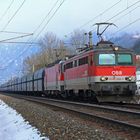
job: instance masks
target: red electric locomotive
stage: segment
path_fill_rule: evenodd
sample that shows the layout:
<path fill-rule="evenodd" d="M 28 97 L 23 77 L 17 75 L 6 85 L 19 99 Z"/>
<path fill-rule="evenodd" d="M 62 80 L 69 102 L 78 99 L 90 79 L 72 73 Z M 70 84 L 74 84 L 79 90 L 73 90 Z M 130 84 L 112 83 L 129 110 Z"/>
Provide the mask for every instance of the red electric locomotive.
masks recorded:
<path fill-rule="evenodd" d="M 122 48 L 114 45 L 110 42 L 106 41 L 102 41 L 97 44 L 99 45 L 84 51 L 72 58 L 64 62 L 64 82 L 65 92 L 66 96 L 73 96 L 73 95 L 85 98 L 93 98 L 98 97 L 96 98 L 100 101 L 125 101 L 132 100 L 132 98 L 135 93 L 136 86 L 135 81 L 136 75 L 135 56 L 133 52 L 133 51 Z"/>
<path fill-rule="evenodd" d="M 51 95 L 50 96 L 54 95 L 52 96 L 58 97 L 60 95 L 61 97 L 61 92 L 64 91 L 64 74 L 62 69 L 63 67 L 63 61 L 59 61 L 58 59 L 58 61 L 49 65 L 45 68 L 44 83 L 44 92 L 47 96 Z"/>
<path fill-rule="evenodd" d="M 92 45 L 92 35 L 90 31 L 89 36 L 89 43 L 90 43 L 88 48 L 85 48 L 74 57 L 64 62 L 64 86 L 65 92 L 62 93 L 66 96 L 78 96 L 84 98 L 96 99 L 99 101 L 131 101 L 135 93 L 136 87 L 136 72 L 135 55 L 133 51 L 115 45 L 111 42 L 108 41 L 104 41 L 102 37 L 103 32 L 110 26 L 108 25 L 115 25 L 111 23 L 97 23 L 96 25 L 98 26 L 97 30 L 97 34 L 101 39 L 99 40 L 101 40 L 96 46 Z M 105 29 L 100 33 L 99 34 L 99 29 L 100 25 L 107 25 Z"/>
<path fill-rule="evenodd" d="M 44 90 L 47 95 L 60 95 L 66 98 L 72 98 L 76 97 L 85 99 L 89 99 L 101 101 L 131 101 L 135 93 L 136 87 L 136 74 L 135 55 L 133 51 L 115 45 L 111 42 L 105 41 L 101 37 L 101 41 L 96 45 L 92 45 L 92 41 L 90 39 L 90 44 L 77 54 L 73 57 L 68 59 L 63 62 L 61 61 L 58 63 L 45 68 L 45 75 L 44 82 L 45 88 Z M 100 35 L 99 30 L 99 26 L 97 34 L 100 38 L 103 32 Z M 90 33 L 88 38 L 92 39 L 92 34 Z M 105 24 L 109 25 L 107 23 L 100 23 L 96 25 Z"/>

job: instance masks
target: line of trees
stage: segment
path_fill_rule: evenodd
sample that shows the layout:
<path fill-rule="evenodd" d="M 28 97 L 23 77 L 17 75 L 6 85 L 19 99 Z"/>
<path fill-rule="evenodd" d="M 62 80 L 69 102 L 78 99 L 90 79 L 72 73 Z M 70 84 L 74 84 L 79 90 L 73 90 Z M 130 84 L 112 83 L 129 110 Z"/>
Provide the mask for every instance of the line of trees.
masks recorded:
<path fill-rule="evenodd" d="M 66 56 L 72 55 L 76 52 L 75 49 L 79 47 L 83 47 L 85 42 L 84 33 L 84 31 L 82 30 L 75 30 L 69 39 L 69 43 L 65 45 L 64 41 L 60 40 L 54 33 L 49 33 L 51 32 L 46 33 L 39 41 L 39 47 L 40 47 L 38 52 L 34 54 L 29 57 L 25 58 L 23 62 L 23 71 L 27 73 L 31 73 L 37 70 L 46 66 L 51 63 L 55 62 L 56 60 L 65 59 Z"/>

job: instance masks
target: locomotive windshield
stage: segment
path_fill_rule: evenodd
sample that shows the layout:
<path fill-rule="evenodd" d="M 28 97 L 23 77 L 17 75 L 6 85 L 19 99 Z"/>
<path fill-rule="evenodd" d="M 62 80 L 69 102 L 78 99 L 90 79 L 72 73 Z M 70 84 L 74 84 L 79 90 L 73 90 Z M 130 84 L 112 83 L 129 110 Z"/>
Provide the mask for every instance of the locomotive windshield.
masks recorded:
<path fill-rule="evenodd" d="M 114 65 L 115 63 L 115 54 L 99 54 L 99 65 Z"/>
<path fill-rule="evenodd" d="M 122 64 L 132 64 L 132 59 L 131 54 L 118 54 L 117 57 L 118 60 L 117 61 L 119 65 Z"/>
<path fill-rule="evenodd" d="M 99 63 L 98 61 L 99 65 L 131 65 L 132 63 L 132 55 L 130 54 L 126 54 L 121 53 L 117 54 L 99 54 L 99 58 L 98 56 L 99 60 Z"/>

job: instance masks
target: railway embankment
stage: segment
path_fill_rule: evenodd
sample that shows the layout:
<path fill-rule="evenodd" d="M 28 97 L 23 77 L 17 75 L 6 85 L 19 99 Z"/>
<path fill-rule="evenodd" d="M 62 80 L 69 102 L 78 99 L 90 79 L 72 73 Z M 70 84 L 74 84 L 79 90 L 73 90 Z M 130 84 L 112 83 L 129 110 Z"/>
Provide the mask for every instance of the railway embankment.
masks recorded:
<path fill-rule="evenodd" d="M 19 112 L 24 118 L 30 122 L 30 124 L 38 128 L 42 134 L 43 135 L 47 135 L 52 140 L 80 140 L 92 140 L 90 139 L 97 140 L 101 139 L 106 140 L 118 140 L 129 139 L 127 140 L 135 139 L 139 139 L 138 135 L 134 133 L 133 134 L 125 133 L 125 130 L 121 129 L 118 130 L 110 125 L 106 125 L 103 123 L 96 121 L 88 119 L 84 119 L 84 118 L 79 116 L 72 113 L 69 113 L 65 111 L 59 110 L 58 108 L 54 108 L 52 107 L 39 104 L 22 99 L 19 99 L 3 95 L 0 94 L 0 99 L 4 101 L 7 104 Z"/>

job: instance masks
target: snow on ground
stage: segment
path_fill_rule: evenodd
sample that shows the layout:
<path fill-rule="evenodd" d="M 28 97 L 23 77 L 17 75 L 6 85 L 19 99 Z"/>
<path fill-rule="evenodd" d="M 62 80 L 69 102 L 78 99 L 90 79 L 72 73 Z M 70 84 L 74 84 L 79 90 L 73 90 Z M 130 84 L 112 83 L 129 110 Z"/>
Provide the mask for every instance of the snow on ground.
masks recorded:
<path fill-rule="evenodd" d="M 41 137 L 41 135 L 39 131 L 34 127 L 33 127 L 27 122 L 25 122 L 25 121 L 21 115 L 19 114 L 14 110 L 7 105 L 2 101 L 0 99 L 0 140 L 47 140 L 49 139 L 45 137 Z"/>

